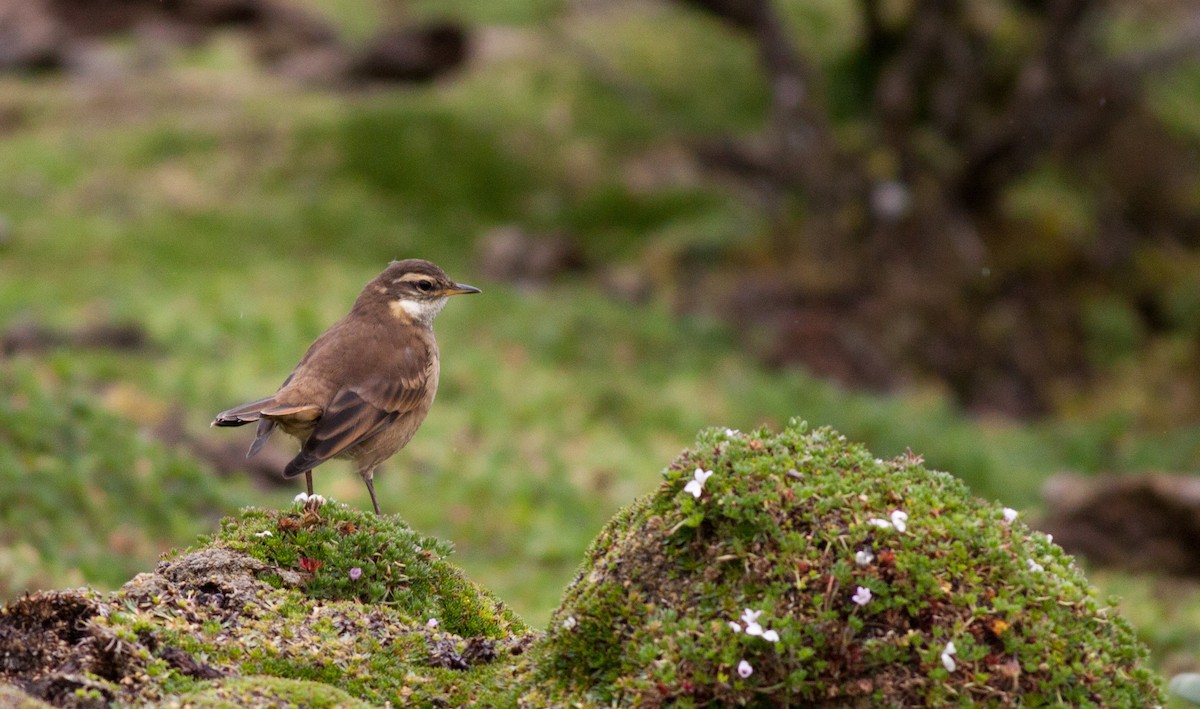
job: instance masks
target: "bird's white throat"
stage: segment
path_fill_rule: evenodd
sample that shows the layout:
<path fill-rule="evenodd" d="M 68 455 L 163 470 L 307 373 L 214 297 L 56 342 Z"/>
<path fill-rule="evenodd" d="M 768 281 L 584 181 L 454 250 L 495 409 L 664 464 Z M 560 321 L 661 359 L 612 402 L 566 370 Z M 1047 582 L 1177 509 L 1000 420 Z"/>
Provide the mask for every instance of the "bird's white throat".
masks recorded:
<path fill-rule="evenodd" d="M 431 324 L 433 319 L 443 308 L 448 298 L 442 297 L 426 300 L 418 300 L 402 298 L 391 301 L 389 306 L 398 318 L 401 312 L 414 320 L 427 324 Z"/>

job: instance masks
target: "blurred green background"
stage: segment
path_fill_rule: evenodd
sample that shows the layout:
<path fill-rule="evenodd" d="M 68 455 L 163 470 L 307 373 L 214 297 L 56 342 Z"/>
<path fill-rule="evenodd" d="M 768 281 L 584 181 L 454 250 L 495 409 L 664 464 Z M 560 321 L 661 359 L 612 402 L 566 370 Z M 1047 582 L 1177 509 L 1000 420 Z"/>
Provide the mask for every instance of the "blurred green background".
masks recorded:
<path fill-rule="evenodd" d="M 924 370 L 882 387 L 835 380 L 802 364 L 772 362 L 757 345 L 770 331 L 744 327 L 715 296 L 749 292 L 788 260 L 799 293 L 817 277 L 794 264 L 823 248 L 804 226 L 811 209 L 788 197 L 773 200 L 693 156 L 717 136 L 754 140 L 771 111 L 771 89 L 748 37 L 684 3 L 509 0 L 481 3 L 294 0 L 352 47 L 364 45 L 383 25 L 450 19 L 466 29 L 471 49 L 465 64 L 431 83 L 363 83 L 301 80 L 262 60 L 262 36 L 229 26 L 178 42 L 140 26 L 88 41 L 60 70 L 0 74 L 0 326 L 7 337 L 0 370 L 0 594 L 83 584 L 112 589 L 242 505 L 286 506 L 303 485 L 273 486 L 240 470 L 218 474 L 212 451 L 249 445 L 250 430 L 209 430 L 214 412 L 273 392 L 313 338 L 346 311 L 361 287 L 393 258 L 426 257 L 485 294 L 452 302 L 435 324 L 442 352 L 441 390 L 423 429 L 377 477 L 382 509 L 456 545 L 456 562 L 535 625 L 544 623 L 592 537 L 615 510 L 657 485 L 661 468 L 704 427 L 778 427 L 792 415 L 836 428 L 885 457 L 911 450 L 967 481 L 978 494 L 1036 515 L 1041 483 L 1054 472 L 1194 471 L 1200 456 L 1196 382 L 1200 258 L 1200 62 L 1173 63 L 1146 82 L 1144 108 L 1185 152 L 1173 199 L 1188 238 L 1136 231 L 1123 261 L 1077 288 L 1087 378 L 1074 389 L 1038 390 L 1047 405 L 1020 417 L 973 405 L 951 381 Z M 1024 241 L 1002 230 L 984 238 L 992 268 L 1052 260 L 1106 219 L 1107 184 L 1045 158 L 1013 181 L 1000 201 Z M 873 127 L 857 118 L 852 50 L 863 29 L 854 3 L 786 0 L 780 14 L 827 90 L 833 133 L 850 146 L 869 144 Z M 1195 582 L 1095 569 L 1091 577 L 1138 625 L 1164 672 L 1195 668 L 1200 654 L 1200 600 Z M 581 267 L 518 283 L 493 268 L 487 247 L 501 227 L 540 243 L 568 244 Z M 1160 2 L 1103 15 L 1105 48 L 1139 47 L 1166 35 L 1185 3 Z M 317 491 L 357 506 L 369 506 L 364 487 L 344 462 L 316 471 Z M 1170 316 L 1162 327 L 1146 326 L 1147 300 Z M 985 13 L 1015 12 L 1004 3 L 983 3 Z M 102 328 L 127 327 L 131 345 Z M 913 3 L 883 4 L 903 17 Z M 1067 258 L 1040 273 L 1075 267 Z"/>

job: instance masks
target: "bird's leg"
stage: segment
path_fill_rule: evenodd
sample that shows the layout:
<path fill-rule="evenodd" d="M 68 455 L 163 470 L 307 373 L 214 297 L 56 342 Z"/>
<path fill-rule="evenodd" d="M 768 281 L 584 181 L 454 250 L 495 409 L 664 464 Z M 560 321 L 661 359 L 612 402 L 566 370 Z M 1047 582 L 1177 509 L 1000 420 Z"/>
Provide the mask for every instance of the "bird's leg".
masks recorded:
<path fill-rule="evenodd" d="M 313 493 L 313 488 L 312 471 L 310 470 L 305 472 L 305 476 L 307 489 L 307 494 L 312 497 Z"/>
<path fill-rule="evenodd" d="M 373 485 L 373 477 L 374 467 L 358 471 L 364 481 L 369 492 L 373 506 L 376 515 L 381 515 L 381 513 L 376 497 Z"/>

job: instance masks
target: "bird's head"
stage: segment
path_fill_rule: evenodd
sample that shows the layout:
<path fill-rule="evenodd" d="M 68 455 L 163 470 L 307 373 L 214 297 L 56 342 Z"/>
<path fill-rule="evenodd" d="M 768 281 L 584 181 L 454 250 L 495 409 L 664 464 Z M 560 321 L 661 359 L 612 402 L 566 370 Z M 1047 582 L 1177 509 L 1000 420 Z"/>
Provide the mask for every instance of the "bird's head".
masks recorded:
<path fill-rule="evenodd" d="M 477 287 L 455 282 L 437 265 L 423 259 L 408 259 L 393 262 L 377 277 L 365 287 L 359 302 L 385 300 L 391 312 L 397 318 L 415 321 L 430 325 L 433 319 L 443 308 L 449 296 L 481 292 Z"/>

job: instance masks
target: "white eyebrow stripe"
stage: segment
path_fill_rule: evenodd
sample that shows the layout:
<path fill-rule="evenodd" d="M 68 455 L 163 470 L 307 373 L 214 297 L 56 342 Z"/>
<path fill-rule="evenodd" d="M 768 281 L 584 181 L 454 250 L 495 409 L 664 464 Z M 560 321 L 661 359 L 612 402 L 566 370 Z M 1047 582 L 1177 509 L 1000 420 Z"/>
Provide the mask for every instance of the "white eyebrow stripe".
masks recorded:
<path fill-rule="evenodd" d="M 409 282 L 415 282 L 423 280 L 434 280 L 432 276 L 420 273 L 407 273 L 397 278 L 391 280 L 392 283 Z"/>

